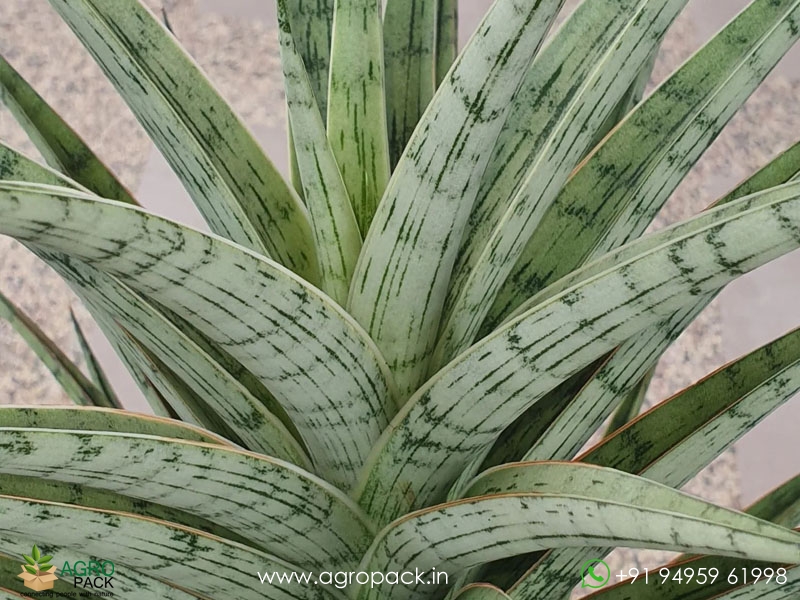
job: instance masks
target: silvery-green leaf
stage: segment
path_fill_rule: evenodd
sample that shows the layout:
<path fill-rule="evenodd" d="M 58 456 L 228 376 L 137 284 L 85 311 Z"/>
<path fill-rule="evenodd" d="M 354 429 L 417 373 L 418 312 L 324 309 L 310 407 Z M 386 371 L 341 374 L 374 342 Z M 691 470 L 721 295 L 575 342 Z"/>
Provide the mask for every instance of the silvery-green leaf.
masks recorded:
<path fill-rule="evenodd" d="M 288 1 L 280 0 L 278 4 L 281 54 L 290 123 L 292 124 L 294 156 L 298 166 L 306 204 L 308 208 L 320 266 L 321 288 L 342 305 L 346 304 L 349 287 L 361 246 L 361 236 L 346 187 L 327 137 L 325 125 L 320 114 L 310 81 L 295 43 L 295 36 L 286 15 Z"/>
<path fill-rule="evenodd" d="M 773 410 L 791 398 L 800 387 L 800 330 L 791 333 L 757 350 L 653 408 L 644 415 L 580 456 L 575 460 L 612 467 L 637 474 L 674 487 L 682 486 L 739 438 Z M 564 550 L 549 553 L 529 570 L 514 587 L 514 597 L 559 595 L 568 591 L 575 582 L 575 569 L 587 559 L 607 553 L 606 548 L 590 548 L 583 550 Z"/>
<path fill-rule="evenodd" d="M 447 23 L 440 21 L 437 13 L 442 0 L 411 2 L 407 0 L 386 0 L 383 28 L 385 70 L 386 103 L 391 165 L 396 165 L 413 131 L 431 100 L 437 86 L 436 78 L 437 52 L 437 29 L 440 24 L 445 33 L 448 29 Z M 447 51 L 445 40 L 443 51 Z M 442 56 L 443 63 L 447 57 Z"/>
<path fill-rule="evenodd" d="M 720 507 L 643 478 L 593 466 L 567 463 L 520 463 L 490 470 L 473 484 L 469 498 L 417 511 L 387 525 L 378 535 L 359 566 L 364 571 L 403 571 L 412 567 L 428 573 L 432 568 L 449 573 L 455 573 L 480 563 L 546 548 L 591 545 L 601 540 L 613 541 L 612 546 L 672 549 L 683 547 L 702 548 L 709 553 L 780 562 L 800 562 L 800 534 L 741 513 Z M 442 591 L 441 586 L 429 585 L 386 585 L 359 589 L 359 600 L 406 598 L 431 598 Z"/>
<path fill-rule="evenodd" d="M 66 253 L 114 276 L 127 285 L 180 314 L 262 380 L 296 424 L 320 473 L 334 483 L 349 486 L 394 409 L 391 378 L 381 357 L 364 331 L 339 307 L 315 288 L 274 262 L 212 235 L 207 235 L 138 209 L 57 188 L 7 183 L 0 185 L 0 231 L 46 249 Z"/>
<path fill-rule="evenodd" d="M 141 435 L 33 429 L 4 429 L 0 473 L 21 476 L 34 474 L 41 479 L 92 487 L 186 512 L 226 528 L 272 554 L 306 569 L 341 569 L 355 567 L 374 534 L 370 526 L 354 503 L 328 483 L 286 462 L 221 446 Z"/>
<path fill-rule="evenodd" d="M 488 331 L 529 297 L 579 266 L 583 262 L 642 234 L 661 206 L 725 125 L 800 35 L 794 24 L 800 16 L 800 3 L 795 0 L 755 0 L 631 113 L 625 121 L 591 155 L 567 184 L 541 221 L 507 280 L 488 316 L 483 331 Z"/>
<path fill-rule="evenodd" d="M 390 173 L 384 80 L 383 43 L 380 0 L 334 0 L 334 11 L 327 112 L 327 130 L 329 139 L 347 189 L 360 230 L 365 235 L 388 182 Z"/>
<path fill-rule="evenodd" d="M 230 442 L 210 432 L 180 421 L 154 416 L 104 408 L 84 407 L 33 407 L 5 406 L 0 408 L 0 428 L 32 428 L 125 433 L 147 435 L 208 443 L 230 447 Z"/>
<path fill-rule="evenodd" d="M 51 167 L 60 171 L 70 177 L 79 184 L 103 197 L 124 202 L 136 203 L 130 193 L 84 142 L 12 67 L 0 55 L 0 100 L 6 106 Z M 4 155 L 0 161 L 0 174 L 3 172 L 7 159 Z"/>
<path fill-rule="evenodd" d="M 163 582 L 203 597 L 224 597 L 235 584 L 237 598 L 244 600 L 285 600 L 342 598 L 318 586 L 303 586 L 296 583 L 262 586 L 256 573 L 262 570 L 294 572 L 298 567 L 257 550 L 178 525 L 118 512 L 74 507 L 66 505 L 0 495 L 0 552 L 8 553 L 18 539 L 35 539 L 46 545 L 80 550 L 85 555 L 103 557 L 114 562 L 117 569 L 138 571 Z M 234 560 L 236 568 L 230 569 Z"/>
<path fill-rule="evenodd" d="M 686 5 L 686 0 L 601 0 L 581 3 L 528 69 L 493 151 L 464 234 L 449 293 L 431 372 L 447 362 L 471 344 L 496 296 L 537 226 L 592 143 L 597 131 L 626 93 L 658 46 L 664 33 Z"/>
<path fill-rule="evenodd" d="M 104 510 L 120 511 L 171 522 L 244 544 L 256 547 L 253 542 L 214 522 L 196 515 L 191 512 L 175 509 L 153 502 L 127 496 L 114 492 L 98 489 L 79 483 L 64 483 L 31 476 L 10 475 L 3 473 L 0 477 L 0 491 L 3 495 L 21 497 L 52 502 L 56 502 Z M 64 559 L 59 555 L 59 561 Z"/>
<path fill-rule="evenodd" d="M 70 314 L 72 325 L 78 339 L 82 354 L 86 362 L 88 372 L 91 380 L 98 389 L 101 390 L 111 406 L 118 408 L 123 408 L 122 404 L 113 389 L 95 353 L 90 346 L 83 327 L 78 320 L 73 309 L 70 307 Z"/>
<path fill-rule="evenodd" d="M 70 399 L 78 405 L 111 407 L 113 405 L 101 389 L 85 376 L 78 367 L 27 315 L 8 298 L 0 292 L 0 319 L 7 321 L 48 369 Z"/>
<path fill-rule="evenodd" d="M 564 0 L 544 0 L 534 3 L 511 0 L 496 2 L 446 78 L 423 116 L 393 174 L 365 241 L 351 288 L 350 311 L 379 345 L 398 381 L 401 394 L 405 399 L 422 381 L 432 352 L 451 271 L 458 249 L 458 243 L 477 192 L 477 186 L 522 75 L 541 43 Z"/>
<path fill-rule="evenodd" d="M 178 176 L 213 231 L 273 258 L 311 281 L 317 281 L 316 258 L 306 210 L 230 107 L 209 82 L 195 63 L 154 15 L 138 0 L 107 2 L 103 0 L 49 0 L 52 6 L 80 39 L 115 86 Z"/>
<path fill-rule="evenodd" d="M 578 283 L 530 309 L 465 352 L 429 380 L 402 409 L 374 449 L 360 479 L 358 492 L 362 505 L 378 522 L 385 523 L 407 511 L 440 500 L 464 467 L 522 413 L 566 379 L 641 330 L 664 319 L 698 296 L 719 288 L 736 277 L 799 246 L 800 232 L 793 224 L 800 220 L 800 184 L 792 183 L 706 211 L 696 217 L 629 244 L 591 264 L 574 276 Z"/>
<path fill-rule="evenodd" d="M 319 110 L 324 120 L 326 116 L 332 29 L 334 10 L 334 0 L 288 0 L 286 3 L 292 30 L 298 32 L 296 43 L 306 69 Z"/>

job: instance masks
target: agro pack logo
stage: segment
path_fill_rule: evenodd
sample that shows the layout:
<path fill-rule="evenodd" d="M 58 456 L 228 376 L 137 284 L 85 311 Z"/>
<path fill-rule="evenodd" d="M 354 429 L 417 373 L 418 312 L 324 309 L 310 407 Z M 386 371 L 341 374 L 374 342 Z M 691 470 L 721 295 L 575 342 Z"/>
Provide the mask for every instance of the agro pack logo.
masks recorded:
<path fill-rule="evenodd" d="M 34 544 L 30 555 L 23 554 L 25 564 L 21 564 L 22 572 L 17 576 L 22 579 L 25 587 L 37 593 L 30 594 L 35 597 L 50 596 L 56 582 L 60 581 L 59 595 L 63 597 L 76 598 L 113 597 L 115 565 L 111 560 L 80 560 L 72 563 L 65 561 L 59 570 L 53 563 L 57 564 L 52 555 L 43 555 L 37 546 Z M 69 590 L 70 583 L 73 589 Z"/>
<path fill-rule="evenodd" d="M 115 566 L 113 562 L 108 560 L 97 561 L 93 560 L 87 561 L 76 561 L 71 565 L 66 561 L 58 573 L 61 579 L 72 578 L 73 587 L 88 590 L 108 591 L 113 589 L 113 577 L 115 570 Z"/>

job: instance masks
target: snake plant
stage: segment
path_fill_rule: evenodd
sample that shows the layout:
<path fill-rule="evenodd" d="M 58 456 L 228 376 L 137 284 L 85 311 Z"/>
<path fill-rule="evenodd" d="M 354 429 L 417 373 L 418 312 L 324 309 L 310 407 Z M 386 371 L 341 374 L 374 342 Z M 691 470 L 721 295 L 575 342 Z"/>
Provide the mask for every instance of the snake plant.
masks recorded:
<path fill-rule="evenodd" d="M 688 0 L 585 0 L 556 28 L 563 0 L 496 0 L 466 47 L 456 52 L 456 0 L 359 0 L 277 0 L 278 32 L 288 111 L 293 176 L 286 181 L 168 29 L 138 0 L 49 0 L 113 82 L 196 203 L 212 233 L 195 230 L 148 212 L 5 60 L 0 61 L 1 98 L 37 146 L 47 165 L 0 145 L 0 232 L 20 241 L 70 283 L 140 385 L 155 415 L 126 412 L 78 328 L 89 369 L 76 367 L 11 301 L 0 301 L 0 313 L 29 341 L 78 406 L 0 408 L 0 568 L 18 573 L 19 557 L 35 542 L 56 564 L 86 560 L 114 562 L 114 598 L 317 599 L 561 599 L 582 582 L 584 567 L 619 546 L 688 552 L 669 572 L 698 564 L 723 574 L 714 584 L 638 582 L 596 590 L 593 598 L 796 598 L 800 590 L 800 481 L 793 479 L 744 512 L 725 509 L 678 491 L 683 484 L 800 388 L 800 331 L 794 331 L 735 361 L 634 419 L 651 371 L 665 349 L 728 282 L 800 245 L 800 145 L 792 147 L 708 209 L 681 223 L 644 235 L 660 208 L 738 108 L 800 36 L 800 0 L 755 0 L 646 98 L 642 95 L 662 38 Z M 766 565 L 783 573 L 769 584 L 723 575 Z M 610 435 L 579 455 L 595 431 L 613 414 Z M 11 575 L 0 580 L 2 599 L 24 595 Z M 63 572 L 54 592 L 74 589 Z"/>

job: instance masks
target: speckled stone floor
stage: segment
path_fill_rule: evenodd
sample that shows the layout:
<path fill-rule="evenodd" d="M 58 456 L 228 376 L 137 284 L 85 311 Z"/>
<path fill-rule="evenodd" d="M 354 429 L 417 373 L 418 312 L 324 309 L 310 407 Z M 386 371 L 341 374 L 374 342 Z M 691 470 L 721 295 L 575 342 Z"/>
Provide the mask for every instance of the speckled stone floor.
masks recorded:
<path fill-rule="evenodd" d="M 177 199 L 159 197 L 159 190 L 175 190 L 174 183 L 159 187 L 162 175 L 146 135 L 78 42 L 50 8 L 46 0 L 6 0 L 0 3 L 0 50 L 93 146 L 128 186 L 136 190 L 144 179 L 147 206 L 168 213 L 175 210 Z M 285 165 L 283 97 L 275 36 L 270 19 L 246 18 L 247 11 L 260 4 L 248 1 L 223 3 L 212 0 L 164 0 L 176 35 L 234 105 L 277 163 Z M 659 227 L 694 214 L 800 137 L 800 110 L 795 100 L 800 94 L 800 84 L 783 68 L 772 74 L 738 114 L 670 200 L 655 225 Z M 76 340 L 68 324 L 68 308 L 77 302 L 60 280 L 16 243 L 0 237 L 0 288 L 17 302 L 72 356 L 77 358 Z M 713 303 L 664 356 L 647 397 L 650 405 L 698 379 L 730 358 L 723 351 L 718 303 Z M 44 368 L 5 323 L 0 323 L 0 404 L 63 403 L 67 401 Z M 692 0 L 689 9 L 676 23 L 666 38 L 653 76 L 654 83 L 660 81 L 698 47 L 708 25 L 708 12 L 714 3 Z M 727 506 L 739 505 L 739 482 L 733 454 L 728 452 L 686 487 L 689 491 Z M 0 108 L 0 139 L 35 156 L 35 152 L 7 112 Z M 652 564 L 662 556 L 641 552 L 636 560 Z M 478 13 L 486 0 L 470 0 L 469 9 Z M 145 0 L 153 9 L 161 10 L 162 0 Z"/>

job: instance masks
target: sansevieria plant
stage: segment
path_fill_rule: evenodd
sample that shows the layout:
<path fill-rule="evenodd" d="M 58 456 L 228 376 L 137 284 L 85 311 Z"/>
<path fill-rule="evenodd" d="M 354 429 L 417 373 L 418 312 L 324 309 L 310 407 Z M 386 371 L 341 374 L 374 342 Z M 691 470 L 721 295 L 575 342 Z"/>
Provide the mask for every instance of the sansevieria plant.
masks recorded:
<path fill-rule="evenodd" d="M 234 113 L 158 19 L 136 0 L 49 0 L 108 75 L 186 187 L 214 234 L 197 231 L 145 211 L 89 149 L 4 60 L 0 66 L 1 96 L 49 164 L 38 164 L 5 145 L 0 148 L 0 233 L 16 238 L 59 273 L 75 290 L 141 386 L 156 417 L 125 412 L 86 344 L 88 376 L 62 354 L 16 306 L 3 300 L 0 313 L 26 337 L 80 408 L 7 407 L 0 410 L 0 503 L 1 599 L 25 595 L 15 578 L 21 554 L 34 543 L 61 562 L 113 561 L 113 598 L 360 599 L 562 600 L 577 585 L 599 588 L 592 598 L 791 599 L 800 595 L 800 477 L 788 482 L 742 513 L 721 508 L 676 490 L 800 388 L 800 331 L 790 332 L 634 418 L 659 355 L 728 282 L 800 245 L 800 145 L 793 147 L 696 217 L 646 236 L 644 230 L 702 153 L 800 34 L 800 0 L 756 0 L 643 101 L 641 96 L 661 40 L 688 0 L 585 0 L 558 29 L 552 26 L 564 0 L 497 0 L 463 51 L 456 53 L 456 0 L 355 0 L 277 0 L 280 44 L 289 118 L 292 182 L 285 182 Z M 616 546 L 688 552 L 662 576 L 612 585 L 599 562 Z M 611 432 L 600 443 L 577 455 L 612 413 Z M 72 593 L 76 583 L 62 571 L 53 593 Z"/>

